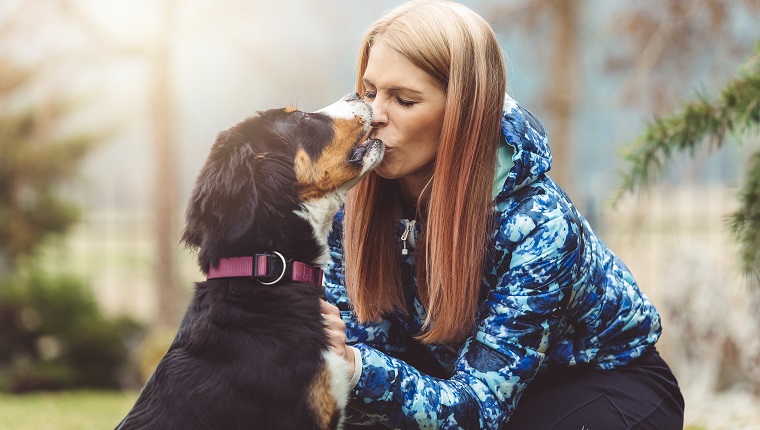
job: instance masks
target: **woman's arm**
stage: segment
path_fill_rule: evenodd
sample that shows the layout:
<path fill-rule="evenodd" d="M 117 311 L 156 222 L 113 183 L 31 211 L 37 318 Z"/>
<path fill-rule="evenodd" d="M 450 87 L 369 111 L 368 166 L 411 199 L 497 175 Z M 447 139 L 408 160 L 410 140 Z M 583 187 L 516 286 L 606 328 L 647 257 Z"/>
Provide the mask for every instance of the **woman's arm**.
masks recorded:
<path fill-rule="evenodd" d="M 391 357 L 369 343 L 359 341 L 353 345 L 361 355 L 361 375 L 352 393 L 350 406 L 378 418 L 391 428 L 474 428 L 499 429 L 512 413 L 521 394 L 540 366 L 556 332 L 563 306 L 567 301 L 579 259 L 578 230 L 577 224 L 560 212 L 553 212 L 543 205 L 546 196 L 534 196 L 504 219 L 496 236 L 496 283 L 481 307 L 476 333 L 464 346 L 456 363 L 454 376 L 447 380 L 437 379 L 423 374 L 402 361 Z M 353 331 L 348 322 L 348 332 Z"/>

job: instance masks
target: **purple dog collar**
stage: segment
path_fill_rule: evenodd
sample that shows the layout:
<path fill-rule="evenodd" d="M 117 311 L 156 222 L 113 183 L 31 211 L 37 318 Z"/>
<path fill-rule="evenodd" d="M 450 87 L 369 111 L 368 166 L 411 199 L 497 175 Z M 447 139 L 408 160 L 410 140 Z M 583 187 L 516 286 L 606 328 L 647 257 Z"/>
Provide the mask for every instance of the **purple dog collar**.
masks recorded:
<path fill-rule="evenodd" d="M 322 278 L 323 274 L 321 269 L 298 261 L 288 261 L 278 252 L 274 251 L 271 253 L 257 254 L 253 256 L 233 257 L 220 259 L 218 265 L 211 267 L 207 276 L 207 280 L 220 278 L 241 277 L 248 277 L 253 278 L 263 285 L 273 285 L 284 279 L 307 283 L 322 284 Z"/>

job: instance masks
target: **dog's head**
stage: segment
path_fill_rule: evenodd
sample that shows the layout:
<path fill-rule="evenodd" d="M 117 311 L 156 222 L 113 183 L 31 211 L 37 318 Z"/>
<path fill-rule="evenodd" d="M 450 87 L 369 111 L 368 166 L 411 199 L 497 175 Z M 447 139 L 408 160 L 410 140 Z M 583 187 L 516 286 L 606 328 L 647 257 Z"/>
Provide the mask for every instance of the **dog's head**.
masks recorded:
<path fill-rule="evenodd" d="M 307 113 L 291 108 L 262 111 L 219 134 L 197 179 L 186 210 L 186 226 L 182 236 L 183 243 L 189 247 L 199 249 L 199 263 L 204 272 L 221 257 L 249 255 L 253 252 L 265 252 L 288 243 L 295 248 L 304 247 L 303 243 L 293 244 L 298 239 L 287 236 L 293 233 L 314 237 L 327 232 L 316 230 L 315 223 L 329 224 L 338 208 L 334 202 L 343 200 L 346 191 L 381 161 L 384 148 L 380 140 L 363 140 L 371 124 L 371 108 L 355 94 L 349 94 L 337 102 L 316 112 Z M 304 252 L 294 248 L 293 253 Z"/>

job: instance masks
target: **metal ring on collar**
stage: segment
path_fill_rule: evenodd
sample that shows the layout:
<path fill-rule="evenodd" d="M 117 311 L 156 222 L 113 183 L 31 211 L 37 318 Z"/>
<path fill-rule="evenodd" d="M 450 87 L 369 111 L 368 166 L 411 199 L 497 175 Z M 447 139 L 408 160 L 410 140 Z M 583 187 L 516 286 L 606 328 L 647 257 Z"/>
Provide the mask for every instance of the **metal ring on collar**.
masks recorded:
<path fill-rule="evenodd" d="M 285 259 L 283 255 L 280 253 L 276 251 L 272 251 L 272 253 L 277 255 L 281 260 L 283 265 L 282 272 L 279 276 L 278 278 L 273 281 L 269 282 L 265 282 L 260 280 L 256 280 L 261 284 L 266 285 L 272 285 L 280 281 L 284 276 L 287 269 L 287 264 Z"/>

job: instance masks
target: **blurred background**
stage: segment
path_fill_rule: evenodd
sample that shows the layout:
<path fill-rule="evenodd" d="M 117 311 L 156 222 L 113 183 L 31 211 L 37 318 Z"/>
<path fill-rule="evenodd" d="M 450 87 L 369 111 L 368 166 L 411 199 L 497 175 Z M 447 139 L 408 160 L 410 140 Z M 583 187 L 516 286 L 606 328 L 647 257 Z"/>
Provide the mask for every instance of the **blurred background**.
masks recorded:
<path fill-rule="evenodd" d="M 0 394 L 0 429 L 112 428 L 130 408 L 139 389 L 169 345 L 199 275 L 193 255 L 178 244 L 186 200 L 217 133 L 259 110 L 294 105 L 307 112 L 326 106 L 353 89 L 358 42 L 363 29 L 396 4 L 396 0 L 279 0 L 2 0 L 0 10 Z M 668 162 L 664 174 L 643 192 L 627 193 L 611 205 L 627 166 L 621 153 L 645 131 L 646 124 L 698 96 L 713 97 L 753 58 L 760 36 L 760 0 L 462 0 L 495 27 L 507 60 L 509 92 L 546 124 L 555 160 L 550 175 L 562 184 L 602 238 L 625 261 L 663 316 L 664 334 L 658 346 L 680 380 L 687 402 L 687 429 L 760 429 L 760 286 L 741 273 L 738 246 L 725 221 L 737 206 L 737 191 L 747 178 L 751 156 L 760 146 L 758 131 L 730 138 L 722 146 L 709 141 Z"/>

